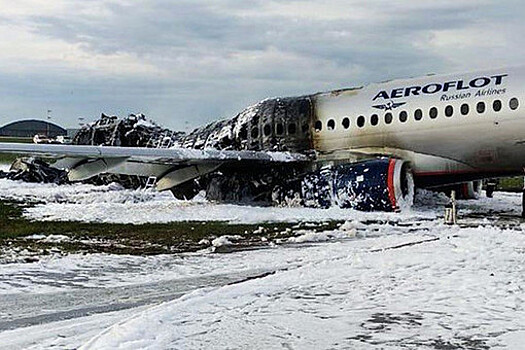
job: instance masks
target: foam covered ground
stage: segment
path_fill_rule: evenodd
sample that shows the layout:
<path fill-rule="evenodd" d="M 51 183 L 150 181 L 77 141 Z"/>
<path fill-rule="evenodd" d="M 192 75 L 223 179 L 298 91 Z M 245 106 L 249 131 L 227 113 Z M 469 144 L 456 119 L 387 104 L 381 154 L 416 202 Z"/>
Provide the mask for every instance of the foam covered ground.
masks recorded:
<path fill-rule="evenodd" d="M 337 209 L 265 208 L 219 205 L 200 200 L 187 202 L 174 200 L 171 195 L 121 189 L 117 186 L 94 187 L 85 185 L 59 186 L 0 180 L 0 198 L 33 199 L 43 203 L 25 212 L 30 218 L 116 222 L 162 222 L 186 220 L 225 220 L 235 222 L 348 220 L 337 229 L 323 232 L 298 231 L 297 235 L 274 247 L 222 254 L 205 251 L 188 254 L 131 257 L 103 254 L 48 256 L 35 263 L 0 264 L 0 347 L 19 349 L 55 349 L 72 348 L 95 349 L 210 349 L 246 348 L 349 349 L 461 349 L 520 348 L 525 339 L 525 236 L 519 223 L 521 195 L 497 193 L 495 198 L 460 202 L 460 226 L 449 227 L 442 224 L 443 196 L 421 191 L 412 211 L 395 214 L 357 212 Z M 227 236 L 216 240 L 218 245 L 227 245 L 232 238 Z"/>
<path fill-rule="evenodd" d="M 518 333 L 525 337 L 524 251 L 525 239 L 523 233 L 492 228 L 464 229 L 437 227 L 427 233 L 426 237 L 440 237 L 436 241 L 395 249 L 387 249 L 423 239 L 419 233 L 394 237 L 387 236 L 302 249 L 304 259 L 300 265 L 263 278 L 210 290 L 198 290 L 179 299 L 144 311 L 108 329 L 90 341 L 83 349 L 139 348 L 144 349 L 189 348 L 290 348 L 306 349 L 387 348 L 451 349 L 470 348 L 480 349 L 507 345 L 501 336 Z M 276 254 L 276 262 L 286 258 L 284 254 Z"/>
<path fill-rule="evenodd" d="M 234 223 L 279 222 L 317 221 L 328 220 L 345 220 L 349 218 L 364 218 L 375 219 L 379 217 L 392 220 L 399 220 L 401 215 L 394 213 L 364 213 L 345 209 L 333 208 L 325 210 L 297 207 L 261 207 L 211 203 L 198 196 L 190 201 L 175 200 L 170 192 L 156 192 L 140 190 L 126 190 L 115 184 L 104 186 L 98 186 L 79 184 L 59 186 L 54 184 L 27 183 L 0 179 L 0 198 L 43 202 L 25 210 L 25 217 L 41 221 L 73 221 L 140 224 L 145 223 L 158 223 L 199 220 L 206 221 L 226 221 Z M 403 212 L 403 219 L 414 219 L 422 216 L 434 218 L 435 214 L 427 210 Z"/>

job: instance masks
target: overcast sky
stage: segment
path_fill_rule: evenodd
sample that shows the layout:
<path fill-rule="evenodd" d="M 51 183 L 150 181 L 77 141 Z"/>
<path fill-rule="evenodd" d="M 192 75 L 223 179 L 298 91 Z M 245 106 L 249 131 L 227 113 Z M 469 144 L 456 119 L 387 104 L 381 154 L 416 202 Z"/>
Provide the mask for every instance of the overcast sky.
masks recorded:
<path fill-rule="evenodd" d="M 64 126 L 76 126 L 80 115 L 91 121 L 102 113 L 124 115 L 134 112 L 141 112 L 171 129 L 186 129 L 215 119 L 233 116 L 244 107 L 267 97 L 296 95 L 430 73 L 445 73 L 521 64 L 525 56 L 525 5 L 522 0 L 444 0 L 434 1 L 412 0 L 309 1 L 263 0 L 190 0 L 186 1 L 152 0 L 20 0 L 14 1 L 0 0 L 0 124 L 23 118 L 45 118 L 47 109 L 51 110 L 52 120 Z"/>

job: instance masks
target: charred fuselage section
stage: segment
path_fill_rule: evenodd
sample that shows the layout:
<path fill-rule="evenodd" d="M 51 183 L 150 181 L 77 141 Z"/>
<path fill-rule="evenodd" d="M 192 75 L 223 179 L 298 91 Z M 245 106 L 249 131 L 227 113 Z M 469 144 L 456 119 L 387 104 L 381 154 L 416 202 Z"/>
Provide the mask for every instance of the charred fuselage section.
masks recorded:
<path fill-rule="evenodd" d="M 311 129 L 314 109 L 311 97 L 302 97 L 267 99 L 247 108 L 232 118 L 214 122 L 198 128 L 189 133 L 178 132 L 163 128 L 146 119 L 143 115 L 131 115 L 123 119 L 113 116 L 102 115 L 100 119 L 83 127 L 73 139 L 73 144 L 131 147 L 149 147 L 160 148 L 179 147 L 197 149 L 211 148 L 221 150 L 283 151 L 307 154 L 312 153 Z M 247 164 L 238 162 L 224 165 L 217 171 L 187 182 L 171 189 L 177 198 L 189 199 L 203 189 L 209 199 L 229 202 L 271 202 L 277 198 L 283 198 L 293 191 L 301 188 L 298 182 L 302 175 L 310 169 L 308 164 L 282 166 L 256 163 Z M 144 186 L 148 180 L 144 177 L 121 175 L 101 175 L 91 180 L 101 184 L 110 181 Z"/>
<path fill-rule="evenodd" d="M 162 127 L 146 118 L 143 114 L 131 114 L 127 117 L 121 119 L 116 116 L 111 116 L 103 114 L 99 119 L 91 123 L 85 125 L 77 132 L 72 141 L 73 144 L 82 145 L 133 147 L 168 148 L 174 145 L 185 133 L 179 131 L 175 131 Z M 148 178 L 143 176 L 112 174 L 102 174 L 93 177 L 86 181 L 98 185 L 107 184 L 113 182 L 117 182 L 127 188 L 142 188 L 146 186 Z"/>
<path fill-rule="evenodd" d="M 313 103 L 311 97 L 305 95 L 304 97 L 268 99 L 247 108 L 232 119 L 221 120 L 196 129 L 187 135 L 180 138 L 178 145 L 182 147 L 199 149 L 210 148 L 225 150 L 285 151 L 304 153 L 312 152 L 311 129 L 313 117 Z"/>
<path fill-rule="evenodd" d="M 181 147 L 199 149 L 211 148 L 223 150 L 284 151 L 307 154 L 313 154 L 311 132 L 314 106 L 310 96 L 305 97 L 268 99 L 247 108 L 233 118 L 212 123 L 197 129 L 179 139 L 174 145 Z M 311 164 L 289 165 L 285 166 L 264 164 L 231 163 L 222 166 L 218 171 L 172 189 L 175 196 L 179 198 L 190 198 L 200 190 L 205 190 L 208 199 L 226 202 L 236 202 L 281 203 L 295 200 L 295 194 L 300 192 L 300 181 L 311 168 Z"/>
<path fill-rule="evenodd" d="M 82 127 L 73 138 L 72 143 L 80 145 L 99 145 L 129 147 L 143 147 L 166 148 L 171 146 L 185 134 L 184 132 L 176 132 L 160 126 L 151 121 L 147 120 L 143 114 L 131 114 L 126 118 L 120 119 L 116 116 L 110 116 L 102 114 L 100 118 L 92 123 L 87 124 Z"/>

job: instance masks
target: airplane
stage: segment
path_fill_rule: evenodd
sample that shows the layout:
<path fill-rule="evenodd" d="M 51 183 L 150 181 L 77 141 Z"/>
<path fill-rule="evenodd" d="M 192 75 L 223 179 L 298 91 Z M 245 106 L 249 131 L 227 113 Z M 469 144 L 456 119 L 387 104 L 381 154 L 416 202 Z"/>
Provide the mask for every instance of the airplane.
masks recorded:
<path fill-rule="evenodd" d="M 15 153 L 59 158 L 53 166 L 67 170 L 70 181 L 83 180 L 102 173 L 126 174 L 155 177 L 157 190 L 170 190 L 179 198 L 190 198 L 203 188 L 211 199 L 242 202 L 244 198 L 266 202 L 289 202 L 295 200 L 304 206 L 323 207 L 335 206 L 370 211 L 395 211 L 411 206 L 415 188 L 457 188 L 464 198 L 476 198 L 482 179 L 522 175 L 525 164 L 525 115 L 522 110 L 522 103 L 525 99 L 525 66 L 460 74 L 436 75 L 390 81 L 296 97 L 267 99 L 245 109 L 233 118 L 209 124 L 181 137 L 175 146 L 167 149 L 84 145 L 52 145 L 0 143 L 0 152 Z"/>

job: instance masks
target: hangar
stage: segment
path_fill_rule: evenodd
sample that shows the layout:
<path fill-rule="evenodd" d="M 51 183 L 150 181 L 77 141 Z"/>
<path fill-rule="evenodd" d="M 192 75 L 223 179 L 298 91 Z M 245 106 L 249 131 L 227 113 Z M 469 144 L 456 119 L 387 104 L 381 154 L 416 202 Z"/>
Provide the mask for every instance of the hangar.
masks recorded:
<path fill-rule="evenodd" d="M 55 137 L 61 135 L 67 135 L 67 130 L 57 125 L 44 120 L 30 119 L 25 120 L 21 120 L 12 122 L 0 127 L 0 136 L 17 137 L 32 137 L 37 134 L 45 135 L 49 137 Z"/>

